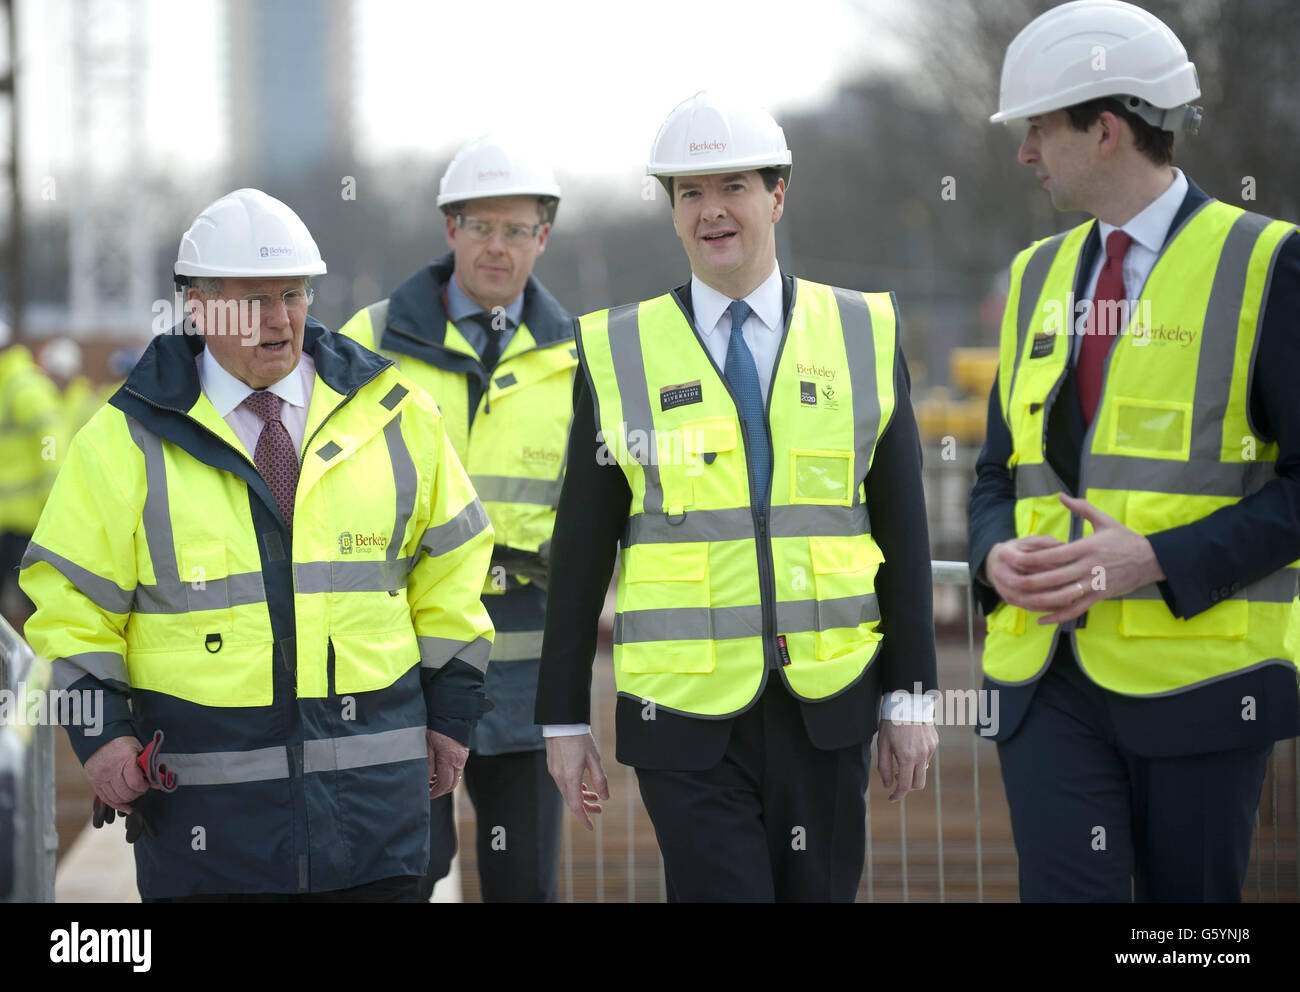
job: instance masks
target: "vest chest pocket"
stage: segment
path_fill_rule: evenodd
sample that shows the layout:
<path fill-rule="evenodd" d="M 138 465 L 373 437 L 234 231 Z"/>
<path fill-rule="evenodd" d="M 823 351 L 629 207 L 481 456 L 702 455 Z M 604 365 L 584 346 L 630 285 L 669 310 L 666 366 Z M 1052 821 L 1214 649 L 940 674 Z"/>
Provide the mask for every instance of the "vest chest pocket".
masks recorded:
<path fill-rule="evenodd" d="M 226 544 L 219 542 L 204 542 L 181 545 L 179 561 L 179 578 L 185 593 L 188 611 L 196 633 L 227 633 L 234 629 L 230 598 L 230 577 Z"/>
<path fill-rule="evenodd" d="M 878 633 L 861 631 L 861 624 L 878 623 L 879 611 L 874 592 L 874 579 L 885 557 L 869 533 L 848 537 L 809 537 L 809 547 L 816 588 L 816 623 L 815 653 L 818 661 L 828 661 L 852 653 L 880 639 Z"/>
<path fill-rule="evenodd" d="M 625 550 L 624 603 L 616 622 L 615 643 L 620 645 L 621 668 L 629 673 L 708 673 L 714 670 L 713 630 L 708 571 L 708 544 L 637 544 Z"/>
<path fill-rule="evenodd" d="M 693 505 L 708 508 L 748 505 L 750 501 L 747 473 L 744 466 L 737 422 L 733 417 L 715 417 L 687 421 L 681 426 L 681 466 L 682 486 L 691 494 Z"/>

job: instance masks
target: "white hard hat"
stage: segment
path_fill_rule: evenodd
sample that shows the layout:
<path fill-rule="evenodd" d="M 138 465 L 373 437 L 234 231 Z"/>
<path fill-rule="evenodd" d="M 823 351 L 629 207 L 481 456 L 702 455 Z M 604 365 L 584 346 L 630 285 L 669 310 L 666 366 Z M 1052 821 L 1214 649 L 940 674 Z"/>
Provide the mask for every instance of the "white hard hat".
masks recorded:
<path fill-rule="evenodd" d="M 1001 79 L 999 110 L 989 119 L 993 123 L 1004 123 L 1061 109 L 1102 97 L 1117 97 L 1126 108 L 1161 130 L 1185 129 L 1194 132 L 1200 124 L 1200 108 L 1188 106 L 1200 93 L 1196 72 L 1181 42 L 1167 25 L 1144 9 L 1118 0 L 1076 0 L 1044 12 L 1021 31 L 1007 49 Z"/>
<path fill-rule="evenodd" d="M 274 278 L 325 274 L 326 266 L 310 233 L 297 214 L 282 202 L 258 190 L 246 188 L 237 190 L 213 202 L 200 213 L 181 240 L 174 272 L 177 277 L 229 277 Z"/>
<path fill-rule="evenodd" d="M 451 161 L 441 179 L 436 204 L 440 208 L 475 199 L 514 196 L 535 196 L 547 198 L 546 207 L 548 218 L 553 221 L 562 194 L 550 164 L 523 153 L 519 144 L 504 140 L 498 135 L 486 134 L 463 146 Z"/>
<path fill-rule="evenodd" d="M 792 156 L 782 129 L 766 111 L 756 107 L 725 101 L 705 89 L 679 104 L 668 116 L 653 142 L 646 175 L 656 176 L 668 190 L 668 178 L 676 176 L 718 174 L 775 167 L 788 186 L 792 164 Z"/>
<path fill-rule="evenodd" d="M 50 375 L 63 379 L 71 379 L 80 372 L 82 365 L 82 350 L 76 342 L 67 337 L 58 337 L 47 342 L 40 350 L 38 358 L 39 363 Z"/>

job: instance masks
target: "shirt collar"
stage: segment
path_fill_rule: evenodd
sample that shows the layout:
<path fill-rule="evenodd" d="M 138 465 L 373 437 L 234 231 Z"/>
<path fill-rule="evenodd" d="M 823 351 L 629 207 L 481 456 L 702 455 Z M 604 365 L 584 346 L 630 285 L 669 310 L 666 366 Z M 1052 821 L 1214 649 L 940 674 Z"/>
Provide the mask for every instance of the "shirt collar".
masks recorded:
<path fill-rule="evenodd" d="M 771 274 L 744 299 L 752 308 L 753 314 L 767 331 L 774 332 L 781 328 L 783 305 L 782 279 L 779 265 L 774 265 Z M 732 300 L 703 282 L 693 274 L 691 281 L 691 302 L 695 317 L 696 324 L 704 335 L 711 335 L 717 330 Z M 728 325 L 726 332 L 731 333 Z"/>
<path fill-rule="evenodd" d="M 252 387 L 235 377 L 216 360 L 209 349 L 205 348 L 199 357 L 199 375 L 203 390 L 223 420 L 254 391 Z M 312 361 L 304 352 L 294 370 L 267 389 L 295 407 L 305 407 L 305 394 L 303 380 L 306 363 Z"/>
<path fill-rule="evenodd" d="M 484 308 L 468 296 L 459 285 L 454 274 L 447 284 L 447 303 L 448 317 L 454 322 L 458 322 L 467 317 L 477 313 L 484 312 Z M 522 293 L 505 308 L 505 313 L 515 327 L 522 322 L 524 304 L 524 293 Z"/>
<path fill-rule="evenodd" d="M 1188 181 L 1179 168 L 1173 168 L 1174 179 L 1168 189 L 1149 204 L 1140 212 L 1119 228 L 1129 234 L 1135 242 L 1154 253 L 1160 253 L 1174 219 L 1188 191 Z M 1099 231 L 1103 247 L 1110 233 L 1118 228 L 1099 220 Z"/>

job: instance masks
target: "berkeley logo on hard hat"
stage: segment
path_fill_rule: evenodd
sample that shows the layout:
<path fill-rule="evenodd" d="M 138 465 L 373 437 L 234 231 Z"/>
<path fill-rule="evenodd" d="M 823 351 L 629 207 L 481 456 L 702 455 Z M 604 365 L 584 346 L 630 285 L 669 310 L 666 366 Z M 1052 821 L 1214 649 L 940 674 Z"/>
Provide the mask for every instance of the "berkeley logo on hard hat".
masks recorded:
<path fill-rule="evenodd" d="M 727 143 L 717 140 L 698 142 L 690 141 L 688 150 L 689 154 L 694 155 L 705 154 L 711 152 L 723 152 L 727 147 Z"/>
<path fill-rule="evenodd" d="M 290 255 L 294 253 L 292 247 L 284 246 L 264 246 L 259 247 L 259 256 L 264 258 L 271 257 L 278 257 Z"/>
<path fill-rule="evenodd" d="M 480 181 L 495 178 L 508 179 L 511 174 L 509 170 L 495 169 L 489 169 L 487 170 L 478 170 L 477 177 Z"/>

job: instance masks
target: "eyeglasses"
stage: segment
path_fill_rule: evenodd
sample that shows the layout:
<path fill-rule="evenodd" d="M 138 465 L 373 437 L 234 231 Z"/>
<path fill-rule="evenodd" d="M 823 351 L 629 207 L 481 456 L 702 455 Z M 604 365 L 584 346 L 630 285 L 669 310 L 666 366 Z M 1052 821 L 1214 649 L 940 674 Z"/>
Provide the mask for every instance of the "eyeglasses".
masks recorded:
<path fill-rule="evenodd" d="M 314 289 L 308 288 L 285 291 L 279 298 L 288 312 L 295 313 L 306 311 L 314 299 Z M 247 296 L 240 297 L 241 302 L 247 303 L 251 306 L 255 305 L 260 309 L 271 309 L 273 297 L 269 294 L 252 294 Z"/>
<path fill-rule="evenodd" d="M 499 227 L 497 223 L 463 215 L 457 215 L 457 226 L 474 243 L 485 243 L 493 237 Z M 528 224 L 507 221 L 501 224 L 504 240 L 510 245 L 522 245 L 536 237 L 542 225 L 540 223 Z"/>

